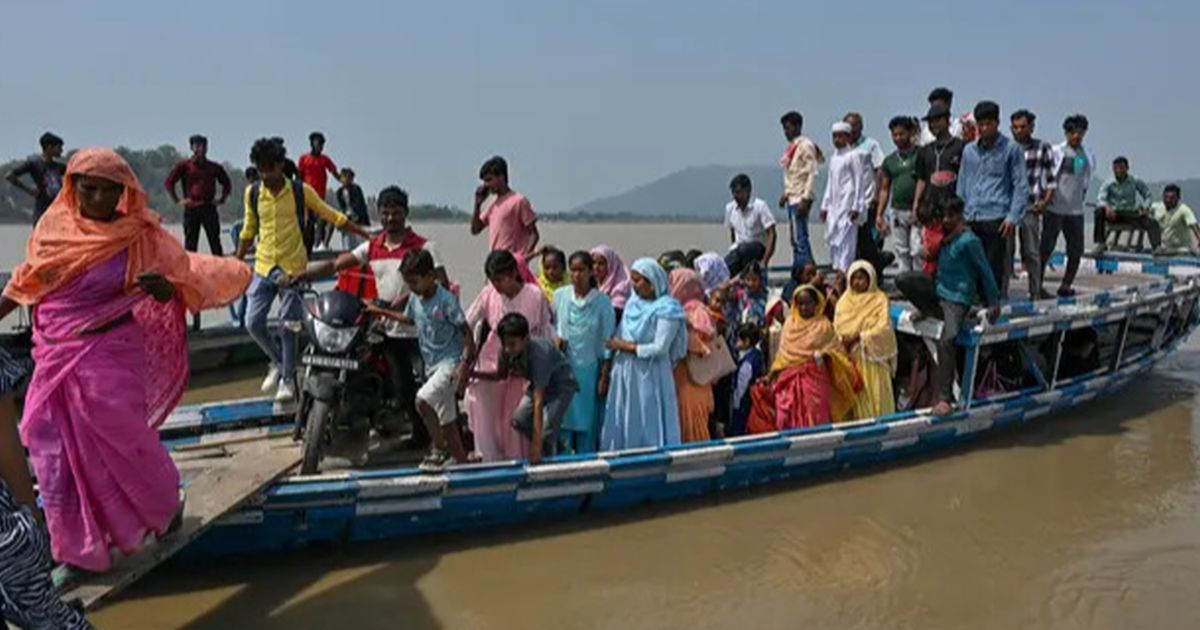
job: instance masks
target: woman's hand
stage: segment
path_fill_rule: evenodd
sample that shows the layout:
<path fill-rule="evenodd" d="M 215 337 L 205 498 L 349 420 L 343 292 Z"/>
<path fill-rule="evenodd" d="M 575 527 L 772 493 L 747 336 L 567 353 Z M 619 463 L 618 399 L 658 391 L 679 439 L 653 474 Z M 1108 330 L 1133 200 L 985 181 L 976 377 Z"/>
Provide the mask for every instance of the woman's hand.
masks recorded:
<path fill-rule="evenodd" d="M 637 344 L 614 337 L 607 342 L 607 348 L 610 350 L 629 353 L 636 353 L 637 349 Z"/>
<path fill-rule="evenodd" d="M 140 288 L 152 297 L 159 302 L 166 302 L 172 299 L 175 293 L 175 286 L 160 273 L 155 271 L 149 271 L 138 275 L 136 280 Z"/>
<path fill-rule="evenodd" d="M 606 398 L 610 384 L 608 371 L 602 369 L 597 385 L 597 394 L 602 399 Z"/>

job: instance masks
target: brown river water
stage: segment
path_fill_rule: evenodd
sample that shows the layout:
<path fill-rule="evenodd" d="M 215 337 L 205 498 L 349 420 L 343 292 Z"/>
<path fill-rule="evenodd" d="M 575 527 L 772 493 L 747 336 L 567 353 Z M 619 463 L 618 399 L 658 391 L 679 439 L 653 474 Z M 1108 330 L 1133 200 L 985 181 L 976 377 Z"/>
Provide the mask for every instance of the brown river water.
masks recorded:
<path fill-rule="evenodd" d="M 277 555 L 236 558 L 199 566 L 168 565 L 92 616 L 101 629 L 330 628 L 801 628 L 1199 628 L 1200 619 L 1200 404 L 1200 338 L 1120 394 L 929 457 L 849 474 L 667 505 L 515 529 Z M 664 249 L 663 238 L 719 246 L 724 237 L 716 226 L 550 226 L 548 236 L 572 247 L 606 239 L 639 254 Z M 228 383 L 196 378 L 189 400 L 251 395 L 260 370 L 242 370 Z M 467 296 L 479 285 L 463 277 Z"/>

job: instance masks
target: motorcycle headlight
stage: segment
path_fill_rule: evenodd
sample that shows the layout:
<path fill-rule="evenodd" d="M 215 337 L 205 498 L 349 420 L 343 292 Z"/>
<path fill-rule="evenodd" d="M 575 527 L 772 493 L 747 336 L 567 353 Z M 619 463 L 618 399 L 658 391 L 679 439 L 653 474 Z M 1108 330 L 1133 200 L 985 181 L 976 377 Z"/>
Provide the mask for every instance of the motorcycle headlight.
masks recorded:
<path fill-rule="evenodd" d="M 317 344 L 323 351 L 330 353 L 341 353 L 347 350 L 354 340 L 358 332 L 358 327 L 341 328 L 330 326 L 318 320 L 313 319 L 313 328 Z"/>

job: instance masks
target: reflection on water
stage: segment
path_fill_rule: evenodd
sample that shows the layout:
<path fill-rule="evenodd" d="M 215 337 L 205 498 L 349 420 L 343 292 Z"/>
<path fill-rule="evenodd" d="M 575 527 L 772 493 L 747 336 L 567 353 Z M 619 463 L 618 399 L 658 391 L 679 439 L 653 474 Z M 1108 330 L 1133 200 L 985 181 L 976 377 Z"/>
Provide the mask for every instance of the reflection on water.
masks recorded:
<path fill-rule="evenodd" d="M 104 628 L 324 628 L 351 623 L 357 628 L 585 628 L 750 627 L 1075 628 L 1200 628 L 1200 515 L 1195 408 L 1200 351 L 1192 349 L 1176 355 L 1124 393 L 936 457 L 830 479 L 514 530 L 224 561 L 219 566 L 167 567 L 94 617 Z"/>

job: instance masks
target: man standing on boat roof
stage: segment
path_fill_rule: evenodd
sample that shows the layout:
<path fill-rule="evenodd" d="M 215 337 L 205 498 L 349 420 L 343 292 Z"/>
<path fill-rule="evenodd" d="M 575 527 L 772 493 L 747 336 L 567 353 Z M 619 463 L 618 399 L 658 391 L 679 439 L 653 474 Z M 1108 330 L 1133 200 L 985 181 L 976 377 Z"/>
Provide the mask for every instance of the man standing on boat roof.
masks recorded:
<path fill-rule="evenodd" d="M 207 159 L 208 141 L 203 135 L 196 134 L 188 138 L 192 156 L 177 163 L 164 181 L 164 186 L 173 202 L 183 210 L 184 236 L 185 249 L 190 252 L 198 251 L 200 229 L 204 230 L 212 255 L 223 256 L 218 208 L 224 204 L 230 193 L 232 186 L 229 176 L 221 164 Z M 182 180 L 183 195 L 182 199 L 177 195 L 176 186 Z M 215 200 L 217 183 L 222 188 L 220 198 Z"/>
<path fill-rule="evenodd" d="M 875 195 L 878 191 L 878 184 L 883 168 L 885 153 L 878 141 L 863 134 L 863 120 L 860 113 L 850 112 L 843 117 L 843 121 L 851 125 L 851 146 L 868 156 L 875 185 L 872 189 L 872 195 L 867 199 L 866 220 L 859 226 L 857 238 L 857 257 L 871 263 L 878 275 L 882 275 L 882 269 L 886 266 L 880 248 L 881 234 L 876 234 L 876 202 Z"/>
<path fill-rule="evenodd" d="M 784 192 L 779 201 L 779 207 L 785 209 L 789 223 L 790 242 L 792 249 L 792 268 L 798 269 L 814 261 L 809 241 L 808 222 L 815 195 L 816 178 L 820 164 L 824 159 L 818 146 L 802 134 L 803 117 L 799 112 L 789 111 L 782 116 L 781 123 L 788 146 L 780 159 L 784 180 Z"/>
<path fill-rule="evenodd" d="M 1106 250 L 1106 224 L 1126 224 L 1133 225 L 1148 234 L 1152 248 L 1157 249 L 1161 243 L 1159 226 L 1150 214 L 1151 192 L 1144 182 L 1129 173 L 1129 163 L 1127 157 L 1119 156 L 1112 163 L 1113 178 L 1108 180 L 1099 191 L 1094 218 L 1094 233 L 1095 253 L 1100 254 Z"/>
<path fill-rule="evenodd" d="M 281 327 L 276 337 L 268 328 L 268 315 L 276 296 L 280 298 L 280 317 L 287 322 L 299 321 L 302 316 L 301 298 L 296 291 L 280 286 L 284 278 L 305 271 L 308 258 L 303 237 L 301 223 L 308 212 L 324 218 L 332 224 L 365 240 L 371 238 L 368 232 L 328 205 L 312 187 L 298 180 L 288 180 L 283 173 L 286 154 L 285 146 L 273 139 L 261 138 L 251 147 L 250 160 L 260 172 L 261 182 L 247 188 L 244 199 L 245 211 L 244 226 L 235 256 L 244 259 L 251 246 L 255 246 L 254 276 L 247 293 L 246 327 L 251 336 L 271 361 L 269 372 L 262 385 L 264 393 L 276 388 L 276 401 L 293 401 L 295 394 L 295 333 L 286 326 Z"/>
<path fill-rule="evenodd" d="M 1033 137 L 1036 117 L 1031 111 L 1023 109 L 1012 114 L 1010 121 L 1013 138 L 1023 149 L 1030 194 L 1025 215 L 1018 228 L 1020 243 L 1020 257 L 1027 274 L 1030 299 L 1042 299 L 1050 297 L 1043 289 L 1040 250 L 1042 216 L 1052 199 L 1056 185 L 1055 165 L 1053 147 L 1048 143 Z M 1013 256 L 1012 239 L 1005 259 L 1011 260 Z M 1000 285 L 1007 288 L 1008 282 L 1006 278 Z"/>
<path fill-rule="evenodd" d="M 1058 297 L 1069 297 L 1075 294 L 1072 285 L 1079 267 L 1084 248 L 1084 203 L 1088 186 L 1095 169 L 1095 158 L 1083 144 L 1088 128 L 1088 118 L 1078 113 L 1066 118 L 1063 124 L 1066 140 L 1055 146 L 1055 168 L 1057 185 L 1053 199 L 1043 219 L 1043 228 L 1041 256 L 1043 267 L 1047 264 L 1055 248 L 1060 231 L 1065 238 L 1067 247 L 1067 265 L 1058 293 Z"/>
<path fill-rule="evenodd" d="M 945 87 L 937 87 L 932 90 L 927 99 L 930 109 L 939 108 L 944 108 L 948 115 L 948 130 L 950 135 L 956 138 L 963 138 L 962 123 L 960 117 L 951 116 L 953 99 L 953 92 Z M 934 142 L 937 138 L 937 131 L 931 128 L 927 118 L 921 128 L 919 142 L 920 146 L 925 146 Z"/>
<path fill-rule="evenodd" d="M 826 222 L 826 240 L 829 245 L 832 265 L 835 269 L 845 272 L 858 257 L 858 229 L 866 222 L 868 201 L 874 198 L 875 179 L 870 154 L 859 150 L 852 143 L 852 125 L 846 122 L 837 122 L 831 128 L 835 152 L 830 161 L 827 183 L 821 206 L 822 220 Z"/>
<path fill-rule="evenodd" d="M 878 198 L 876 205 L 876 225 L 881 234 L 890 231 L 894 234 L 895 254 L 900 274 L 920 268 L 919 259 L 922 246 L 921 239 L 921 227 L 912 209 L 916 186 L 915 170 L 918 151 L 913 142 L 917 129 L 916 118 L 896 115 L 888 124 L 896 150 L 886 157 L 880 170 Z"/>
<path fill-rule="evenodd" d="M 34 198 L 33 224 L 37 224 L 41 217 L 49 207 L 62 187 L 65 165 L 57 161 L 63 154 L 64 140 L 51 132 L 45 132 L 39 139 L 41 155 L 30 158 L 7 174 L 6 179 L 9 183 Z M 23 175 L 28 175 L 33 181 L 34 187 L 28 186 L 20 180 Z"/>
<path fill-rule="evenodd" d="M 961 169 L 956 188 L 958 196 L 963 200 L 968 227 L 977 235 L 982 243 L 1003 299 L 1007 285 L 1006 279 L 1011 272 L 1012 258 L 1005 259 L 1010 250 L 1008 241 L 1013 238 L 1024 215 L 1030 192 L 1026 173 L 1024 153 L 1019 145 L 999 133 L 1000 106 L 990 101 L 982 101 L 975 107 L 974 115 L 978 129 L 978 139 L 964 149 Z"/>
<path fill-rule="evenodd" d="M 950 111 L 945 105 L 933 105 L 924 118 L 928 127 L 936 137 L 935 141 L 926 144 L 919 149 L 914 173 L 917 179 L 916 191 L 913 200 L 913 212 L 916 217 L 921 208 L 934 209 L 939 208 L 942 202 L 955 196 L 955 190 L 965 145 L 961 139 L 950 133 Z"/>
<path fill-rule="evenodd" d="M 495 156 L 486 161 L 481 167 L 478 178 L 483 182 L 475 189 L 474 206 L 471 222 L 471 234 L 476 235 L 488 229 L 489 251 L 506 250 L 525 260 L 531 257 L 540 239 L 537 223 L 537 216 L 531 204 L 525 196 L 510 188 L 507 162 L 503 157 Z"/>

